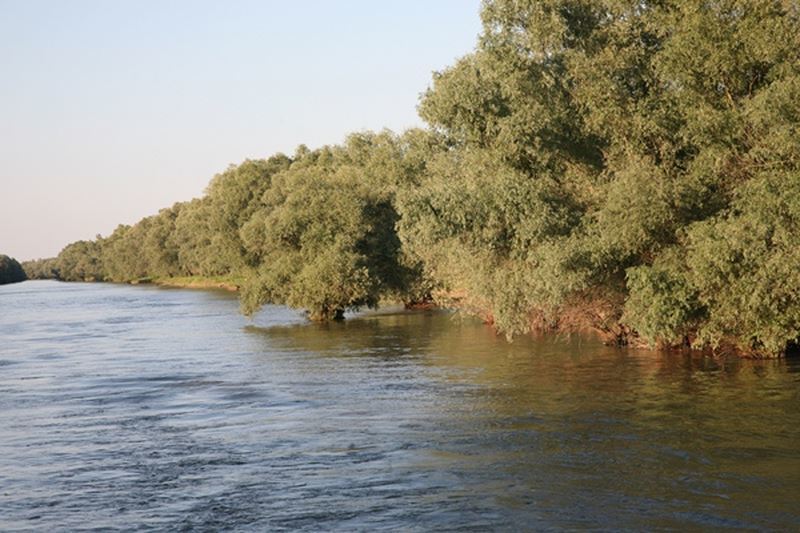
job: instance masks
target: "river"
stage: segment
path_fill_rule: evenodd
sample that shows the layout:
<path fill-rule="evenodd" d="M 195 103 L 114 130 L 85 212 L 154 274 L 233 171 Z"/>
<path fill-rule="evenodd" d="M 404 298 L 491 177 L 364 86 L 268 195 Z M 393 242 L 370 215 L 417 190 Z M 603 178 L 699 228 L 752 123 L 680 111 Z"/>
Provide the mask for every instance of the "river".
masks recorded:
<path fill-rule="evenodd" d="M 588 337 L 520 338 L 510 344 L 480 323 L 445 312 L 369 312 L 332 325 L 307 324 L 296 311 L 269 305 L 252 322 L 240 315 L 235 296 L 225 292 L 39 281 L 0 286 L 0 530 L 125 530 L 531 530 L 592 529 L 664 530 L 755 529 L 796 530 L 800 529 L 800 360 L 753 361 L 609 348 Z"/>

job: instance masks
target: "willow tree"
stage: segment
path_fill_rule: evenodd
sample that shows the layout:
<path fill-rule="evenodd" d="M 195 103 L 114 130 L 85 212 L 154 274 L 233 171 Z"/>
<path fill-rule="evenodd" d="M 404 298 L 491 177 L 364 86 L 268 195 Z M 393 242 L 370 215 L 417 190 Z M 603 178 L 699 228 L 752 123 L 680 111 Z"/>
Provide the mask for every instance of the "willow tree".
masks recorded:
<path fill-rule="evenodd" d="M 15 259 L 6 255 L 0 254 L 0 285 L 25 281 L 27 278 L 26 274 L 19 262 Z"/>
<path fill-rule="evenodd" d="M 58 255 L 55 268 L 58 274 L 58 279 L 66 281 L 101 281 L 107 278 L 103 263 L 101 246 L 95 241 L 80 240 L 67 245 Z"/>
<path fill-rule="evenodd" d="M 158 214 L 147 218 L 147 226 L 139 246 L 146 262 L 146 276 L 151 277 L 168 277 L 181 275 L 185 272 L 179 261 L 179 245 L 176 233 L 176 222 L 183 204 L 177 203 L 171 207 L 160 210 Z M 144 220 L 137 224 L 143 224 Z"/>
<path fill-rule="evenodd" d="M 460 289 L 507 333 L 528 331 L 535 323 L 553 326 L 575 321 L 601 329 L 625 343 L 635 329 L 652 343 L 734 344 L 775 350 L 800 334 L 792 318 L 776 332 L 760 326 L 740 327 L 728 309 L 740 302 L 718 287 L 731 275 L 711 272 L 700 258 L 718 241 L 756 215 L 744 205 L 768 183 L 780 198 L 797 178 L 797 77 L 800 49 L 797 3 L 775 0 L 699 2 L 622 0 L 488 0 L 482 10 L 483 31 L 476 51 L 436 76 L 419 110 L 447 147 L 431 164 L 421 186 L 401 201 L 402 235 L 409 249 L 425 260 L 426 267 L 454 290 Z M 752 313 L 768 322 L 794 315 L 798 299 L 765 283 L 759 299 L 773 304 Z M 769 261 L 742 262 L 744 279 L 769 279 Z M 764 257 L 790 258 L 771 241 L 753 247 Z M 781 229 L 795 237 L 791 214 Z M 764 219 L 761 226 L 778 228 L 779 223 Z M 774 203 L 773 208 L 793 213 L 785 204 Z M 728 263 L 739 264 L 738 254 L 730 253 Z"/>
<path fill-rule="evenodd" d="M 175 223 L 174 240 L 181 269 L 189 275 L 206 276 L 215 276 L 241 273 L 244 268 L 253 266 L 253 257 L 249 256 L 239 235 L 242 228 L 258 207 L 260 196 L 270 187 L 272 176 L 288 167 L 290 159 L 281 153 L 267 159 L 247 160 L 238 165 L 232 165 L 211 180 L 203 197 L 181 204 Z"/>
<path fill-rule="evenodd" d="M 344 146 L 325 147 L 311 152 L 301 146 L 289 168 L 273 176 L 271 185 L 263 194 L 260 206 L 242 230 L 241 235 L 247 251 L 259 265 L 242 290 L 243 310 L 249 315 L 265 303 L 280 303 L 308 310 L 311 318 L 321 320 L 340 318 L 346 309 L 376 306 L 383 297 L 405 297 L 415 273 L 413 269 L 403 263 L 400 242 L 395 231 L 397 216 L 392 200 L 398 185 L 409 179 L 413 166 L 405 164 L 401 145 L 393 135 L 385 133 L 352 135 Z"/>
<path fill-rule="evenodd" d="M 272 176 L 288 168 L 291 160 L 283 154 L 277 154 L 267 159 L 255 160 L 247 160 L 238 165 L 232 165 L 224 172 L 216 175 L 211 181 L 206 190 L 206 196 L 209 228 L 218 243 L 215 251 L 221 262 L 229 266 L 231 271 L 239 270 L 245 266 L 252 266 L 253 258 L 249 256 L 239 235 L 242 228 L 249 220 L 259 206 L 258 200 L 271 185 Z"/>
<path fill-rule="evenodd" d="M 23 262 L 21 265 L 28 279 L 56 279 L 58 276 L 56 258 L 40 258 Z"/>

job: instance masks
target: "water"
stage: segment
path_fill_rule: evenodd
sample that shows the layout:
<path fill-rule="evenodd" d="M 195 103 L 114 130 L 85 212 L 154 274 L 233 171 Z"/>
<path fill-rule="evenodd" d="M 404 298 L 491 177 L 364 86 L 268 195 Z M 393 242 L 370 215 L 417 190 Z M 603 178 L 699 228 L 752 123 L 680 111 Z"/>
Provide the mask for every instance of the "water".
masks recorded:
<path fill-rule="evenodd" d="M 800 484 L 800 361 L 757 362 L 606 348 L 589 338 L 519 339 L 510 345 L 481 324 L 444 313 L 390 313 L 366 315 L 328 326 L 306 324 L 293 310 L 270 306 L 251 323 L 239 315 L 235 297 L 226 293 L 112 285 L 30 282 L 0 287 L 0 530 L 19 530 L 360 530 L 681 529 L 799 529 L 800 509 L 795 501 Z"/>

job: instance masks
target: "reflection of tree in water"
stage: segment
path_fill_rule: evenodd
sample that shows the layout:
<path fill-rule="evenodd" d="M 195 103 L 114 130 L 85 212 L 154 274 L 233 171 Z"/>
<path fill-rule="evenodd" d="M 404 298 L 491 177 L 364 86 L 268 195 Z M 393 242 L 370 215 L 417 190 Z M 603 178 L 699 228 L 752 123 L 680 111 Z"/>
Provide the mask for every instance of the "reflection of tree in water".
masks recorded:
<path fill-rule="evenodd" d="M 440 312 L 400 312 L 383 314 L 367 314 L 343 321 L 324 324 L 313 323 L 265 328 L 248 328 L 249 332 L 261 337 L 267 350 L 328 359 L 346 359 L 359 357 L 414 360 L 421 378 L 432 378 L 451 386 L 467 386 L 472 392 L 463 403 L 467 408 L 501 418 L 532 410 L 556 415 L 573 410 L 595 395 L 624 395 L 641 383 L 642 365 L 631 362 L 647 363 L 648 357 L 633 358 L 628 352 L 606 347 L 595 340 L 584 336 L 521 337 L 510 343 L 478 321 Z"/>
<path fill-rule="evenodd" d="M 442 313 L 399 313 L 361 316 L 338 323 L 249 329 L 269 352 L 279 352 L 282 365 L 290 367 L 293 379 L 337 382 L 343 386 L 324 399 L 340 402 L 338 394 L 352 394 L 365 411 L 357 416 L 377 416 L 375 411 L 390 413 L 392 430 L 384 428 L 388 438 L 410 443 L 416 451 L 405 467 L 452 488 L 454 500 L 478 492 L 488 507 L 523 507 L 536 501 L 536 512 L 547 520 L 565 509 L 581 508 L 586 516 L 601 516 L 612 508 L 629 513 L 622 522 L 644 528 L 658 515 L 658 527 L 678 528 L 688 508 L 708 510 L 709 520 L 724 516 L 747 520 L 746 509 L 763 507 L 764 496 L 779 505 L 786 500 L 784 488 L 797 485 L 800 468 L 794 451 L 800 438 L 800 421 L 796 408 L 796 361 L 754 361 L 714 358 L 700 355 L 611 348 L 587 336 L 521 337 L 510 343 L 483 324 Z M 763 478 L 777 481 L 752 492 L 752 485 Z M 362 381 L 355 384 L 344 375 L 355 372 Z M 502 501 L 491 499 L 494 493 L 502 494 Z"/>
<path fill-rule="evenodd" d="M 450 315 L 446 313 L 426 312 L 370 313 L 340 321 L 324 323 L 311 322 L 286 326 L 275 326 L 264 328 L 251 326 L 247 328 L 248 332 L 262 336 L 265 342 L 272 349 L 311 353 L 321 357 L 343 357 L 374 356 L 393 357 L 407 355 L 418 355 L 427 351 L 427 347 L 436 330 L 446 327 Z"/>
<path fill-rule="evenodd" d="M 520 484 L 517 502 L 530 498 L 531 490 L 551 486 L 555 507 L 583 505 L 590 515 L 592 508 L 639 500 L 645 508 L 657 502 L 693 501 L 695 505 L 718 506 L 720 494 L 736 503 L 728 515 L 761 505 L 758 500 L 768 493 L 777 501 L 785 501 L 778 486 L 753 492 L 750 487 L 755 479 L 780 479 L 787 486 L 797 486 L 800 466 L 793 451 L 800 438 L 796 409 L 797 389 L 792 376 L 800 364 L 792 361 L 752 361 L 735 358 L 721 359 L 695 354 L 611 348 L 585 337 L 520 337 L 510 344 L 483 327 L 459 323 L 431 340 L 429 362 L 458 371 L 445 374 L 451 379 L 467 380 L 481 387 L 467 398 L 471 405 L 460 411 L 474 430 L 470 444 L 480 448 L 481 459 Z M 458 446 L 446 446 L 448 452 L 475 453 Z M 661 525 L 672 528 L 681 522 L 666 522 Z"/>
<path fill-rule="evenodd" d="M 479 322 L 443 312 L 390 312 L 365 314 L 340 322 L 302 324 L 264 328 L 248 327 L 249 333 L 262 336 L 269 349 L 312 354 L 317 357 L 349 358 L 354 357 L 412 357 L 418 364 L 438 369 L 435 375 L 452 383 L 467 383 L 484 389 L 480 401 L 487 402 L 491 412 L 501 416 L 529 408 L 554 413 L 574 412 L 599 400 L 632 411 L 641 400 L 647 407 L 642 414 L 658 405 L 682 405 L 687 409 L 711 403 L 715 409 L 726 409 L 724 402 L 741 387 L 751 391 L 758 380 L 785 380 L 786 361 L 748 361 L 737 358 L 721 359 L 695 354 L 612 348 L 589 336 L 522 336 L 510 343 Z"/>

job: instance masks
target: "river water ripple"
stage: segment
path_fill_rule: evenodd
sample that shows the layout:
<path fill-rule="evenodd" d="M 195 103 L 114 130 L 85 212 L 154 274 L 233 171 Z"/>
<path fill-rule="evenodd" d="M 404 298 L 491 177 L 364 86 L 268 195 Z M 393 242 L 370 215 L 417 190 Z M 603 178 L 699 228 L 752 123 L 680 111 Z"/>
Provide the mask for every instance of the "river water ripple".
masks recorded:
<path fill-rule="evenodd" d="M 800 364 L 797 360 L 758 362 L 607 348 L 589 338 L 519 339 L 510 344 L 479 323 L 435 312 L 367 314 L 327 326 L 307 324 L 295 311 L 269 306 L 252 323 L 239 315 L 236 299 L 228 293 L 100 284 L 24 283 L 0 287 L 0 528 L 5 531 L 46 530 L 471 530 L 626 529 L 631 530 L 800 529 L 800 511 L 794 500 L 800 488 Z"/>

